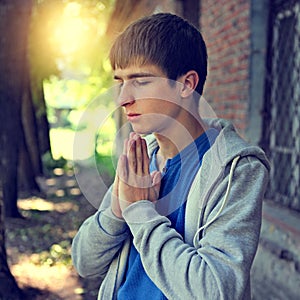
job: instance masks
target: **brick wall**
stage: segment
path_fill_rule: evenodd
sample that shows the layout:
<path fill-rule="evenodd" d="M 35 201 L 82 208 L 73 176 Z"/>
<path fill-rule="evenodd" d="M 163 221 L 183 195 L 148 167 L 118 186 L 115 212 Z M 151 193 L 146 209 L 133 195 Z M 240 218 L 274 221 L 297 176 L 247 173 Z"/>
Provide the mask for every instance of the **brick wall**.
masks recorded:
<path fill-rule="evenodd" d="M 200 11 L 200 23 L 201 31 L 207 44 L 209 60 L 209 68 L 208 79 L 205 88 L 204 97 L 213 108 L 217 116 L 232 120 L 243 136 L 247 125 L 247 116 L 249 96 L 250 29 L 250 0 L 206 0 L 201 2 Z"/>

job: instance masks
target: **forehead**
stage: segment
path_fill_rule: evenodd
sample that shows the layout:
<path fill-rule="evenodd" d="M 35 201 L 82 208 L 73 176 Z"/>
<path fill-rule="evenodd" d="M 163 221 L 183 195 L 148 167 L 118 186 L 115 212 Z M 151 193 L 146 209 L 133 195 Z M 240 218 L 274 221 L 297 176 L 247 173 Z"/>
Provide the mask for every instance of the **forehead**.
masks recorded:
<path fill-rule="evenodd" d="M 167 77 L 165 73 L 161 68 L 156 65 L 152 64 L 148 64 L 144 65 L 131 65 L 127 67 L 123 68 L 116 68 L 114 71 L 114 77 L 117 79 L 130 79 L 138 77 L 143 77 L 147 76 L 151 77 L 152 76 L 157 77 L 161 77 L 165 78 Z"/>

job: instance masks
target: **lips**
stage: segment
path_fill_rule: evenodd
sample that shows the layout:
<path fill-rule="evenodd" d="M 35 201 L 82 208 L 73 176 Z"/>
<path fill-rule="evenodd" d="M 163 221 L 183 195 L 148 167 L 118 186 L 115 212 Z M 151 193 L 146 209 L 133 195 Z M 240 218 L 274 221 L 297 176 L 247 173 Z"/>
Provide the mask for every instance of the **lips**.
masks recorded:
<path fill-rule="evenodd" d="M 127 113 L 127 118 L 129 121 L 133 121 L 137 119 L 141 116 L 141 114 L 130 112 L 131 113 Z"/>

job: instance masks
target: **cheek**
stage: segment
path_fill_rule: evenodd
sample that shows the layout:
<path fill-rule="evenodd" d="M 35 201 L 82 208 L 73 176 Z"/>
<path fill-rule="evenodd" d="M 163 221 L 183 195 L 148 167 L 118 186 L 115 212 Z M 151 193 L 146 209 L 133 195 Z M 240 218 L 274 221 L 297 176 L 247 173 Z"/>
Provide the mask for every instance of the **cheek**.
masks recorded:
<path fill-rule="evenodd" d="M 180 109 L 180 107 L 179 103 L 165 99 L 157 99 L 149 98 L 147 99 L 142 99 L 138 101 L 141 108 L 144 113 L 151 113 L 163 115 L 172 115 Z"/>
<path fill-rule="evenodd" d="M 155 111 L 157 112 L 153 112 L 146 114 L 143 115 L 139 124 L 140 125 L 142 125 L 145 129 L 147 128 L 152 130 L 152 132 L 158 132 L 165 129 L 166 128 L 170 127 L 177 119 L 175 115 L 170 112 Z"/>
<path fill-rule="evenodd" d="M 148 101 L 149 103 L 149 100 L 153 100 L 153 105 L 155 105 L 162 106 L 160 105 L 167 106 L 171 103 L 178 103 L 178 99 L 180 99 L 179 91 L 175 87 L 171 88 L 169 84 L 170 83 L 165 82 L 165 79 L 160 79 L 163 81 L 157 86 L 151 85 L 135 90 L 135 95 L 134 95 L 136 100 L 140 100 L 144 99 Z"/>

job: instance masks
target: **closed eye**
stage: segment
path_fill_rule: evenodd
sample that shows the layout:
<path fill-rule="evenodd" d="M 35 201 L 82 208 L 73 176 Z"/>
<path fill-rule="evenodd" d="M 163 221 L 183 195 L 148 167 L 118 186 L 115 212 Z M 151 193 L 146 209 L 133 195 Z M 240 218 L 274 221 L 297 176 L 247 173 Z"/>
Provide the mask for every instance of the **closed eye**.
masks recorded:
<path fill-rule="evenodd" d="M 140 86 L 143 86 L 148 84 L 152 81 L 142 78 L 144 79 L 135 79 L 133 82 L 133 84 Z"/>
<path fill-rule="evenodd" d="M 133 81 L 133 85 L 138 86 L 144 86 L 149 84 L 152 83 L 155 77 L 156 76 L 139 76 L 141 77 L 137 77 L 132 79 Z"/>

